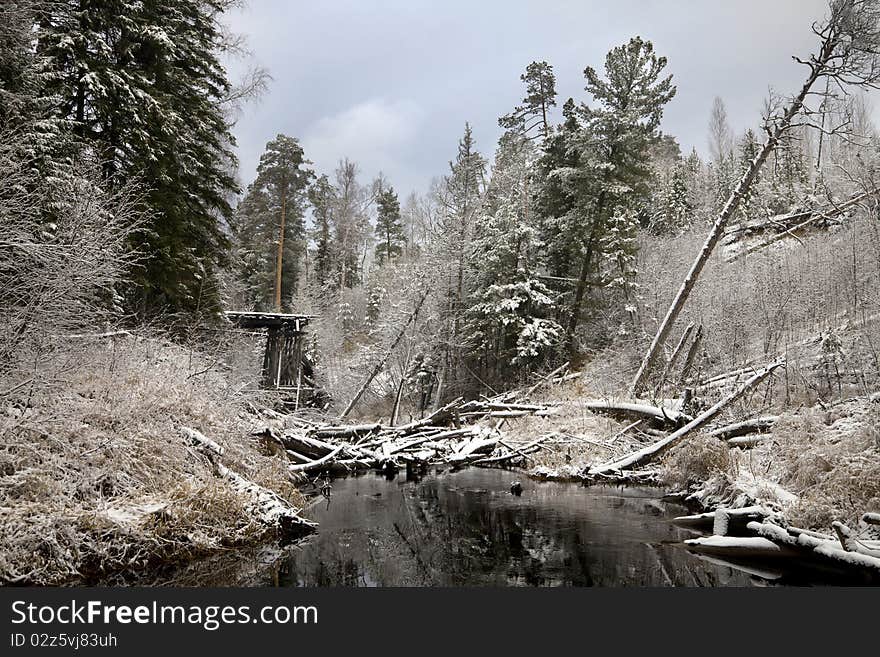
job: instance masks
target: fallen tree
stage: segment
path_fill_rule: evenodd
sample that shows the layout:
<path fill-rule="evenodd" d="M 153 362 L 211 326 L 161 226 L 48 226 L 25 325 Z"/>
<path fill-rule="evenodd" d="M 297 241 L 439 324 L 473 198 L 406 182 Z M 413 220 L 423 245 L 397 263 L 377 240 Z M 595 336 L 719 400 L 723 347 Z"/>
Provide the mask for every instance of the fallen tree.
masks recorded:
<path fill-rule="evenodd" d="M 755 433 L 762 433 L 772 428 L 779 418 L 778 416 L 764 416 L 735 423 L 714 429 L 708 433 L 709 436 L 718 438 L 726 441 L 737 437 L 744 436 Z"/>
<path fill-rule="evenodd" d="M 584 403 L 584 407 L 592 412 L 613 415 L 635 419 L 652 421 L 659 426 L 678 426 L 691 420 L 691 417 L 677 410 L 660 406 L 653 406 L 645 404 L 630 402 L 615 402 L 600 400 L 592 400 Z"/>
<path fill-rule="evenodd" d="M 228 482 L 233 489 L 250 499 L 250 505 L 255 515 L 261 522 L 287 536 L 304 534 L 313 530 L 318 525 L 300 516 L 301 509 L 295 508 L 274 492 L 247 479 L 223 465 L 219 460 L 225 451 L 220 445 L 197 430 L 187 427 L 181 427 L 181 433 L 191 442 L 208 458 L 217 474 Z"/>
<path fill-rule="evenodd" d="M 644 388 L 648 375 L 700 276 L 729 222 L 735 215 L 743 199 L 747 196 L 769 155 L 776 149 L 784 135 L 792 128 L 794 120 L 803 110 L 806 99 L 811 95 L 821 95 L 811 89 L 821 77 L 841 87 L 852 86 L 867 88 L 876 86 L 880 79 L 880 28 L 877 23 L 877 8 L 875 4 L 849 0 L 831 3 L 830 15 L 823 24 L 814 26 L 814 31 L 820 39 L 818 51 L 807 60 L 795 59 L 809 68 L 809 72 L 800 90 L 780 114 L 766 117 L 766 129 L 768 137 L 729 196 L 715 220 L 701 249 L 684 278 L 639 366 L 631 384 L 631 392 L 634 396 Z"/>

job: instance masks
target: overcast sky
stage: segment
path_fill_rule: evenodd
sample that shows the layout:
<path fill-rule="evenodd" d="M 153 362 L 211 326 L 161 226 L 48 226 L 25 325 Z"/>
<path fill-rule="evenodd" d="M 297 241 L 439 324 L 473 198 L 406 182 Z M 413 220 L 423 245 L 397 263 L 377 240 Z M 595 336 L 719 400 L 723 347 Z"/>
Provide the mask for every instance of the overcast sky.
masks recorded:
<path fill-rule="evenodd" d="M 531 60 L 547 60 L 555 69 L 560 108 L 567 97 L 585 101 L 583 70 L 588 64 L 601 71 L 606 51 L 637 34 L 654 42 L 656 52 L 667 57 L 678 92 L 665 111 L 662 129 L 678 138 L 683 150 L 707 153 L 707 123 L 713 97 L 724 98 L 732 127 L 738 132 L 759 122 L 762 101 L 770 87 L 787 94 L 799 87 L 807 69 L 793 62 L 790 56 L 809 54 L 816 43 L 810 24 L 824 15 L 826 0 L 658 0 L 486 1 L 250 0 L 250 5 L 226 18 L 233 30 L 247 36 L 254 61 L 268 69 L 274 80 L 260 103 L 248 106 L 235 127 L 244 184 L 251 180 L 265 143 L 280 132 L 299 138 L 318 171 L 332 174 L 338 160 L 346 155 L 359 163 L 365 182 L 381 170 L 403 198 L 410 190 L 425 191 L 432 177 L 446 173 L 466 120 L 472 124 L 479 149 L 490 159 L 500 132 L 496 120 L 521 100 L 523 91 L 520 75 Z"/>

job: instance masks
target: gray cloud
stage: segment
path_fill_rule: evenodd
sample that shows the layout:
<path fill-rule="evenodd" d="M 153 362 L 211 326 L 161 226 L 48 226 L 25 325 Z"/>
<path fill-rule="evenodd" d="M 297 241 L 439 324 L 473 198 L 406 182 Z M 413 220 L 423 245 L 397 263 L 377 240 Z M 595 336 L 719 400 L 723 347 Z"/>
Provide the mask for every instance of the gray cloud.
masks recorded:
<path fill-rule="evenodd" d="M 666 110 L 662 129 L 676 136 L 684 148 L 706 153 L 706 127 L 713 96 L 722 96 L 736 132 L 757 124 L 763 99 L 771 87 L 786 94 L 797 87 L 805 72 L 790 56 L 808 54 L 815 42 L 809 26 L 825 13 L 826 0 L 704 0 L 656 0 L 507 2 L 329 1 L 251 0 L 251 6 L 228 16 L 232 29 L 247 35 L 255 61 L 269 69 L 274 79 L 268 94 L 259 104 L 248 107 L 236 125 L 243 180 L 250 181 L 264 144 L 280 131 L 301 138 L 307 155 L 321 171 L 331 173 L 341 156 L 356 159 L 367 177 L 382 171 L 403 196 L 411 189 L 425 190 L 431 178 L 446 171 L 465 121 L 471 121 L 480 150 L 490 156 L 499 135 L 496 117 L 509 111 L 522 95 L 519 76 L 530 60 L 547 60 L 555 67 L 561 102 L 569 96 L 585 101 L 582 71 L 587 64 L 600 70 L 607 50 L 637 34 L 653 41 L 657 51 L 667 57 L 679 91 Z"/>

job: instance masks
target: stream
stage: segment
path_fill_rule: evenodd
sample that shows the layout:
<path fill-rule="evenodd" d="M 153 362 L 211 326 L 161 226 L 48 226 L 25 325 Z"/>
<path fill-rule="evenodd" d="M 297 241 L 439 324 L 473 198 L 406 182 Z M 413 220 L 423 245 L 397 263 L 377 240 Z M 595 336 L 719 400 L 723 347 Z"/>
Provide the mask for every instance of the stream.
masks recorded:
<path fill-rule="evenodd" d="M 281 586 L 739 586 L 753 583 L 747 574 L 698 559 L 683 548 L 680 540 L 694 536 L 671 525 L 670 518 L 687 512 L 683 506 L 662 501 L 660 489 L 647 487 L 583 486 L 571 483 L 537 482 L 505 470 L 470 468 L 455 472 L 433 473 L 413 482 L 402 474 L 390 479 L 374 474 L 335 480 L 330 499 L 316 500 L 306 514 L 321 524 L 317 534 L 294 546 L 290 546 L 276 559 L 269 583 Z M 519 497 L 509 492 L 512 480 L 520 479 L 524 490 Z"/>

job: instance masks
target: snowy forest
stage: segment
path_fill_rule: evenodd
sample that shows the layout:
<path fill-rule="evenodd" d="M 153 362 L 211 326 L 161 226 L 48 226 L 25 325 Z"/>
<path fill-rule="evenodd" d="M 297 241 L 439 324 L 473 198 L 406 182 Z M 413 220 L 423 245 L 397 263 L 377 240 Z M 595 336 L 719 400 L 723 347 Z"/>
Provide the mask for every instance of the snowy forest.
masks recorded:
<path fill-rule="evenodd" d="M 813 53 L 792 53 L 802 69 L 802 87 L 770 91 L 745 132 L 732 129 L 723 95 L 705 98 L 709 113 L 691 119 L 705 128 L 708 157 L 664 130 L 664 110 L 676 95 L 678 81 L 649 37 L 634 35 L 583 66 L 579 97 L 560 97 L 553 61 L 510 62 L 509 76 L 521 82 L 521 101 L 497 111 L 501 135 L 492 151 L 480 152 L 471 124 L 465 123 L 427 190 L 409 190 L 384 173 L 367 177 L 358 162 L 343 157 L 332 171 L 316 167 L 300 136 L 273 129 L 254 171 L 239 167 L 234 130 L 237 119 L 272 89 L 271 71 L 255 67 L 234 80 L 225 62 L 247 49 L 246 39 L 223 21 L 235 0 L 6 0 L 0 11 L 0 583 L 17 584 L 171 582 L 167 570 L 287 534 L 321 533 L 325 520 L 310 514 L 312 499 L 341 501 L 356 472 L 404 473 L 419 482 L 431 468 L 500 467 L 504 492 L 517 498 L 540 481 L 657 485 L 702 510 L 677 524 L 711 530 L 687 540 L 689 553 L 725 560 L 728 536 L 756 537 L 846 581 L 880 583 L 880 140 L 872 91 L 880 87 L 880 1 L 831 0 L 823 20 L 812 25 Z M 252 318 L 302 318 L 296 386 L 266 385 L 266 332 L 234 324 L 236 313 Z M 400 580 L 399 564 L 377 576 L 382 583 L 484 583 L 436 565 Z M 332 546 L 340 574 L 299 583 L 350 583 L 350 558 Z M 424 544 L 405 543 L 415 564 L 440 528 L 416 530 Z M 756 569 L 764 579 L 789 581 L 791 570 Z M 737 582 L 735 564 L 711 581 Z M 581 582 L 553 573 L 548 582 Z"/>

